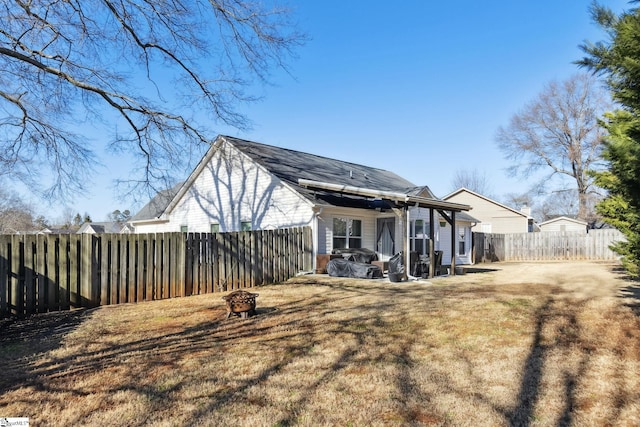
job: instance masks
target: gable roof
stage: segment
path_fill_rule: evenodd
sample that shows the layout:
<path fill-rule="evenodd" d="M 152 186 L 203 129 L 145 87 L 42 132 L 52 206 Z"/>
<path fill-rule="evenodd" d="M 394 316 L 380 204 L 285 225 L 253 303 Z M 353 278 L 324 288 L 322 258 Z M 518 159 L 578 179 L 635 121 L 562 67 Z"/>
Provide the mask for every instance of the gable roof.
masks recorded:
<path fill-rule="evenodd" d="M 78 234 L 89 233 L 92 231 L 97 234 L 108 233 L 120 233 L 124 231 L 129 228 L 126 223 L 112 222 L 85 222 L 76 233 Z"/>
<path fill-rule="evenodd" d="M 356 194 L 340 194 L 332 191 L 301 185 L 299 180 L 327 183 L 358 188 L 374 189 L 386 192 L 399 193 L 418 198 L 438 200 L 427 186 L 418 186 L 390 171 L 285 148 L 277 147 L 229 136 L 219 135 L 210 148 L 184 183 L 159 194 L 131 219 L 131 222 L 155 219 L 171 211 L 181 198 L 185 194 L 216 152 L 226 143 L 248 157 L 254 162 L 276 177 L 315 205 L 361 207 L 370 207 L 371 201 Z"/>
<path fill-rule="evenodd" d="M 485 196 L 463 187 L 462 187 L 443 197 L 443 200 L 447 200 L 463 192 L 465 192 L 494 204 L 526 218 L 530 218 L 530 216 L 523 212 L 510 207 L 505 205 L 490 198 Z"/>
<path fill-rule="evenodd" d="M 159 192 L 138 212 L 128 221 L 131 222 L 141 221 L 158 218 L 165 210 L 169 204 L 179 191 L 184 182 L 180 182 L 173 187 Z"/>
<path fill-rule="evenodd" d="M 586 227 L 588 224 L 587 222 L 577 219 L 568 217 L 566 216 L 559 216 L 543 222 L 538 224 L 538 226 L 542 226 L 550 224 L 556 222 L 567 222 L 574 223 L 578 225 L 581 225 Z"/>
<path fill-rule="evenodd" d="M 241 151 L 283 181 L 302 190 L 304 189 L 298 186 L 299 179 L 340 184 L 347 183 L 352 186 L 399 192 L 415 192 L 419 193 L 427 191 L 430 197 L 434 197 L 428 187 L 419 187 L 407 180 L 392 172 L 377 168 L 303 152 L 254 142 L 227 136 L 221 136 L 229 143 Z"/>

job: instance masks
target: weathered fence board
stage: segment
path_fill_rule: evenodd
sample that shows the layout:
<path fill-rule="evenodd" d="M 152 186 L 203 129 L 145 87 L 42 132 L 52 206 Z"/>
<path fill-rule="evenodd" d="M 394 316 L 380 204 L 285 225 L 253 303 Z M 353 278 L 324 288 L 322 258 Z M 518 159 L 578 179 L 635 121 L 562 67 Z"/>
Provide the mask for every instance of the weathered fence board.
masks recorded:
<path fill-rule="evenodd" d="M 537 261 L 560 260 L 618 260 L 618 255 L 610 249 L 610 245 L 625 238 L 618 230 L 606 230 L 591 230 L 587 233 L 581 232 L 550 232 L 528 233 L 500 234 L 473 233 L 474 257 L 476 263 L 503 261 Z"/>
<path fill-rule="evenodd" d="M 283 281 L 302 271 L 312 271 L 312 241 L 310 227 L 230 233 L 189 233 L 70 235 L 0 235 L 0 317 L 105 305 L 146 301 L 232 290 Z"/>

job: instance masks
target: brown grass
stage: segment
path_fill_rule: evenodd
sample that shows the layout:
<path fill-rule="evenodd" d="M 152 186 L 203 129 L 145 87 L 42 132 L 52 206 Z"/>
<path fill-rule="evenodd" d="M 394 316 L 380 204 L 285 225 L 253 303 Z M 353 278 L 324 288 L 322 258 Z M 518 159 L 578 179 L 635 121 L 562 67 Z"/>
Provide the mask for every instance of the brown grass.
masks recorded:
<path fill-rule="evenodd" d="M 258 315 L 245 320 L 235 317 L 228 319 L 220 294 L 100 308 L 88 311 L 38 316 L 0 328 L 0 416 L 30 417 L 32 425 L 128 425 L 375 426 L 400 425 L 451 426 L 470 425 L 499 426 L 640 425 L 640 321 L 635 313 L 639 294 L 635 283 L 624 280 L 612 265 L 579 263 L 497 264 L 498 271 L 407 283 L 305 276 L 284 284 L 258 288 Z"/>

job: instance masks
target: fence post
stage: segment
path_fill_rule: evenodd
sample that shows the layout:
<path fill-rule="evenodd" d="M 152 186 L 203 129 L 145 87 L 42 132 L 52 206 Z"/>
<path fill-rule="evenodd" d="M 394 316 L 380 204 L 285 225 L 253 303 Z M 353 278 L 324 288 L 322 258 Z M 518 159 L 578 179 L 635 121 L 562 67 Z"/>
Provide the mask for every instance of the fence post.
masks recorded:
<path fill-rule="evenodd" d="M 22 274 L 21 268 L 22 262 L 22 240 L 20 235 L 11 235 L 10 241 L 9 280 L 10 304 L 12 313 L 20 316 L 23 315 L 24 307 L 23 308 L 24 296 L 22 283 L 23 281 L 21 276 Z"/>
<path fill-rule="evenodd" d="M 10 293 L 9 291 L 11 283 L 10 279 L 9 262 L 10 254 L 9 250 L 10 244 L 10 237 L 8 240 L 7 236 L 0 235 L 0 318 L 4 317 L 9 315 Z"/>
<path fill-rule="evenodd" d="M 187 296 L 186 291 L 185 271 L 184 267 L 186 260 L 186 242 L 187 234 L 185 233 L 180 232 L 174 233 L 175 249 L 176 261 L 175 259 L 176 273 L 175 278 L 176 282 L 177 296 Z"/>
<path fill-rule="evenodd" d="M 33 314 L 37 312 L 37 303 L 36 299 L 37 295 L 37 268 L 36 235 L 25 235 L 23 240 L 24 250 L 24 258 L 23 262 L 25 298 L 25 314 L 28 315 Z"/>

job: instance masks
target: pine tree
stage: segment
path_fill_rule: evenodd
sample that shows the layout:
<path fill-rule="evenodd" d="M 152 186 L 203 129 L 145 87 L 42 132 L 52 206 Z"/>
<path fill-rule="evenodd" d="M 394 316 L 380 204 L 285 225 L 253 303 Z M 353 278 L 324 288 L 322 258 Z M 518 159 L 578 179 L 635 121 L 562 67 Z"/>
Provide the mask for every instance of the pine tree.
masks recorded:
<path fill-rule="evenodd" d="M 626 236 L 627 241 L 618 243 L 612 248 L 623 257 L 623 262 L 630 274 L 637 276 L 640 272 L 640 66 L 640 9 L 634 8 L 617 15 L 607 8 L 597 4 L 592 7 L 593 19 L 608 33 L 608 40 L 594 44 L 586 44 L 581 47 L 588 55 L 577 63 L 604 76 L 613 98 L 619 105 L 619 109 L 606 114 L 602 121 L 602 126 L 609 132 L 604 141 L 603 157 L 608 163 L 607 170 L 595 174 L 596 184 L 608 191 L 608 196 L 596 207 L 604 220 L 618 229 Z"/>

